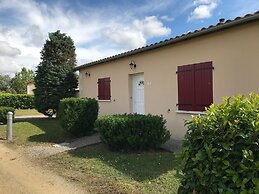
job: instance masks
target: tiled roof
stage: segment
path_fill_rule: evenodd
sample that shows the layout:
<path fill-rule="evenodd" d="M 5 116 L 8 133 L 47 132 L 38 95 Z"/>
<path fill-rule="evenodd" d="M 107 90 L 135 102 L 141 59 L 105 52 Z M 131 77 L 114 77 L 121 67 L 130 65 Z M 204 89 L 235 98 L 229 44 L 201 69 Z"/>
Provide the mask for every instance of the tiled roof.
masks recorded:
<path fill-rule="evenodd" d="M 236 26 L 254 21 L 259 20 L 259 11 L 256 12 L 252 14 L 248 14 L 242 17 L 236 17 L 235 19 L 231 20 L 226 20 L 225 22 L 221 23 L 217 23 L 216 25 L 212 25 L 206 28 L 203 28 L 199 30 L 195 30 L 195 31 L 184 34 L 168 39 L 152 44 L 139 48 L 122 53 L 102 59 L 81 65 L 74 68 L 75 71 L 81 69 L 85 67 L 91 66 L 103 63 L 117 59 L 125 57 L 139 53 L 147 51 L 161 47 L 186 40 L 199 36 L 207 34 Z"/>

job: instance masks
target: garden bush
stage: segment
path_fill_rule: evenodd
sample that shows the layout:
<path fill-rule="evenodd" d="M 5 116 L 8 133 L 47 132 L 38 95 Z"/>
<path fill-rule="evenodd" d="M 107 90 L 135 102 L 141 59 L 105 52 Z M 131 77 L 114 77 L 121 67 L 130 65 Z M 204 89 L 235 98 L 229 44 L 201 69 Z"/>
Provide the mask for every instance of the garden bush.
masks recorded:
<path fill-rule="evenodd" d="M 8 112 L 12 112 L 13 114 L 13 118 L 14 120 L 15 109 L 11 107 L 0 107 L 0 123 L 2 123 L 6 124 L 7 122 L 7 114 Z"/>
<path fill-rule="evenodd" d="M 158 148 L 170 138 L 170 132 L 166 129 L 165 125 L 166 121 L 164 120 L 162 116 L 145 115 L 133 114 L 125 114 L 123 115 L 117 115 L 105 116 L 101 117 L 96 121 L 96 125 L 100 133 L 102 141 L 107 144 L 111 148 L 117 150 L 144 150 Z"/>
<path fill-rule="evenodd" d="M 0 93 L 0 106 L 5 106 L 12 107 L 16 109 L 30 109 L 34 108 L 34 97 L 33 95 L 23 94 L 16 94 L 4 93 Z"/>
<path fill-rule="evenodd" d="M 58 117 L 61 123 L 61 125 L 64 129 L 65 130 L 78 137 L 88 135 L 92 133 L 94 128 L 94 124 L 98 116 L 98 112 L 99 108 L 98 103 L 95 99 L 81 98 L 65 98 L 60 101 L 58 113 Z"/>
<path fill-rule="evenodd" d="M 183 173 L 183 178 L 181 182 L 182 186 L 178 190 L 179 193 L 192 193 L 194 190 L 197 193 L 230 193 L 239 193 L 243 194 L 248 193 L 256 193 L 256 184 L 258 184 L 259 163 L 258 159 L 259 125 L 259 95 L 250 94 L 246 99 L 242 96 L 238 96 L 231 98 L 225 98 L 223 104 L 217 105 L 211 105 L 206 112 L 206 116 L 194 116 L 192 120 L 185 122 L 188 128 L 183 145 L 182 157 L 184 162 L 182 171 Z"/>

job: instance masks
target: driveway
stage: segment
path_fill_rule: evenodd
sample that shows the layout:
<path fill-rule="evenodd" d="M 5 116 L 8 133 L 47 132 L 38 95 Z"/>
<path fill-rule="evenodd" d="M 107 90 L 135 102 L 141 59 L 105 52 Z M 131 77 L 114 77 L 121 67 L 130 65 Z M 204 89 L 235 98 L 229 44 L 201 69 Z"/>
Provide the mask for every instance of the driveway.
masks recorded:
<path fill-rule="evenodd" d="M 41 167 L 37 166 L 30 161 L 26 158 L 22 154 L 7 147 L 2 143 L 0 141 L 0 194 L 35 194 L 63 194 L 78 193 L 76 194 L 87 193 L 77 185 L 71 182 L 69 182 L 63 178 Z"/>

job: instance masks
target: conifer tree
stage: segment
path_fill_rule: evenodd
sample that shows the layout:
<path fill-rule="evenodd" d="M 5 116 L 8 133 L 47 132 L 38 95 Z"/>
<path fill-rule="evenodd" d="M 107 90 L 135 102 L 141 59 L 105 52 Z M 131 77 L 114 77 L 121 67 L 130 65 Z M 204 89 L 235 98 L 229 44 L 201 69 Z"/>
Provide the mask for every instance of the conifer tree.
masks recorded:
<path fill-rule="evenodd" d="M 68 36 L 64 33 L 62 33 L 58 30 L 57 32 L 49 33 L 49 36 L 45 43 L 41 52 L 41 61 L 36 70 L 34 96 L 35 94 L 35 106 L 38 111 L 44 114 L 49 116 L 53 116 L 57 111 L 59 103 L 62 98 L 73 97 L 75 94 L 75 90 L 78 84 L 77 78 L 73 70 L 76 65 L 76 59 L 75 48 L 73 40 Z"/>

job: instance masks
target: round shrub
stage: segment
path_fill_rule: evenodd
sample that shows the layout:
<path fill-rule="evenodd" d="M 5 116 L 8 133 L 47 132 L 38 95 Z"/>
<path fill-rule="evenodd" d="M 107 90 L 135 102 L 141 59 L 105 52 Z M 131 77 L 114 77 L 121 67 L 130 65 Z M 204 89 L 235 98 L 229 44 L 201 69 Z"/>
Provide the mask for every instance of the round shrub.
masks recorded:
<path fill-rule="evenodd" d="M 13 114 L 13 118 L 14 120 L 15 109 L 11 107 L 0 107 L 0 123 L 6 124 L 7 122 L 7 114 L 8 112 L 12 112 Z"/>
<path fill-rule="evenodd" d="M 259 160 L 258 162 L 259 122 L 259 95 L 252 94 L 246 98 L 242 96 L 224 99 L 224 103 L 219 105 L 211 105 L 204 116 L 194 116 L 192 120 L 186 122 L 188 129 L 183 146 L 182 156 L 184 161 L 182 170 L 183 174 L 182 185 L 179 189 L 179 193 L 236 193 L 256 193 L 256 184 L 258 184 Z"/>
<path fill-rule="evenodd" d="M 166 129 L 165 125 L 166 121 L 164 120 L 162 116 L 145 115 L 133 114 L 125 114 L 123 115 L 117 115 L 105 116 L 101 117 L 96 121 L 96 125 L 100 133 L 102 141 L 107 144 L 111 148 L 117 150 L 144 150 L 158 148 L 170 138 L 170 132 Z"/>
<path fill-rule="evenodd" d="M 61 100 L 59 106 L 58 117 L 61 123 L 61 125 L 65 130 L 78 137 L 88 135 L 92 133 L 94 128 L 94 124 L 98 116 L 98 112 L 99 108 L 98 103 L 95 99 L 81 98 L 66 98 Z"/>

